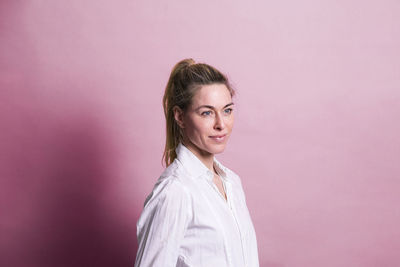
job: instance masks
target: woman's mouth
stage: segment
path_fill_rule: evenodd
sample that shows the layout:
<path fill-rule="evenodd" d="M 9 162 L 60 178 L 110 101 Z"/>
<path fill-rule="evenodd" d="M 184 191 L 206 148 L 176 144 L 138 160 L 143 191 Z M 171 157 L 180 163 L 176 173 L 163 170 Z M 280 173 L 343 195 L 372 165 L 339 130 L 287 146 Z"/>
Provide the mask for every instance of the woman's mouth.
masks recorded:
<path fill-rule="evenodd" d="M 222 135 L 210 136 L 210 138 L 217 142 L 223 142 L 225 140 L 226 136 L 226 134 Z"/>

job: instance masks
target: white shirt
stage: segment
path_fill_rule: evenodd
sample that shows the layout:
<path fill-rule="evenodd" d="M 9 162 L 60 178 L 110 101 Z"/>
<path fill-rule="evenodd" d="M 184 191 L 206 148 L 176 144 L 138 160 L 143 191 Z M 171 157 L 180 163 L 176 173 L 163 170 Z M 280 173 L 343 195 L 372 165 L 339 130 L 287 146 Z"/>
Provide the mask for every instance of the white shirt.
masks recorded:
<path fill-rule="evenodd" d="M 224 166 L 214 157 L 214 166 L 217 172 L 222 179 L 227 197 L 226 201 L 213 182 L 214 174 L 190 150 L 180 143 L 176 149 L 177 157 L 163 172 L 156 183 L 151 193 L 146 199 L 142 213 L 137 223 L 137 233 L 139 246 L 136 259 L 135 266 L 140 267 L 150 266 L 159 267 L 185 266 L 196 267 L 259 267 L 257 245 L 255 231 L 246 205 L 244 194 L 239 176 Z"/>

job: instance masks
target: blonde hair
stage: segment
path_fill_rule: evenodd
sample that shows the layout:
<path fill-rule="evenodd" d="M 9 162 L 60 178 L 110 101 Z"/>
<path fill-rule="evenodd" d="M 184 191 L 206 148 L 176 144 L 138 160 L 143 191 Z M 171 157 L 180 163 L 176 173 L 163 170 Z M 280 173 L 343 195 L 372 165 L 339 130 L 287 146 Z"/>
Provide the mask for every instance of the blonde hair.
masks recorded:
<path fill-rule="evenodd" d="M 204 63 L 196 63 L 193 59 L 189 58 L 180 61 L 172 69 L 165 91 L 163 99 L 163 105 L 166 122 L 166 142 L 162 160 L 165 161 L 166 166 L 168 166 L 174 161 L 177 156 L 175 149 L 182 140 L 183 142 L 183 134 L 181 129 L 175 120 L 173 110 L 174 106 L 178 106 L 184 113 L 190 105 L 191 101 L 197 90 L 201 88 L 202 85 L 216 84 L 224 84 L 228 89 L 232 97 L 235 93 L 226 76 L 214 67 Z"/>

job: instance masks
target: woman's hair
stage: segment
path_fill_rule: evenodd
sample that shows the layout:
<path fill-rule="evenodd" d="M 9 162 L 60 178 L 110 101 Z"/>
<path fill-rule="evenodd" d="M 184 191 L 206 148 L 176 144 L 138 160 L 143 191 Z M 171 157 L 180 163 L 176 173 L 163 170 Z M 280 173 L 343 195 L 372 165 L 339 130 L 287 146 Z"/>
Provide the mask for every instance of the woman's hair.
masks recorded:
<path fill-rule="evenodd" d="M 163 106 L 166 119 L 166 138 L 165 149 L 163 155 L 163 159 L 168 167 L 172 163 L 177 156 L 175 149 L 182 140 L 183 142 L 183 134 L 181 129 L 175 120 L 173 108 L 177 105 L 184 113 L 191 104 L 191 101 L 197 90 L 201 88 L 202 85 L 219 84 L 224 84 L 228 89 L 232 97 L 235 93 L 226 76 L 215 68 L 207 64 L 201 63 L 196 63 L 193 59 L 189 58 L 179 62 L 173 67 L 166 87 L 163 99 Z"/>

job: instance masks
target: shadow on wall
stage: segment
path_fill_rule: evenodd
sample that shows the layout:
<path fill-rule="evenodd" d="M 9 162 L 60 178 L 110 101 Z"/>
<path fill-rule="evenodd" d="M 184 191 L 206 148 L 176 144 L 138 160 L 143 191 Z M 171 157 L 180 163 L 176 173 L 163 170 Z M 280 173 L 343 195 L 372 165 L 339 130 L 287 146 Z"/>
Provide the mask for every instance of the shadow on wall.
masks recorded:
<path fill-rule="evenodd" d="M 133 233 L 123 227 L 109 212 L 114 203 L 107 203 L 107 187 L 113 178 L 107 169 L 107 150 L 101 147 L 101 143 L 97 141 L 96 132 L 90 132 L 90 126 L 86 125 L 83 129 L 59 139 L 60 144 L 49 174 L 49 181 L 45 184 L 49 193 L 43 203 L 45 208 L 41 211 L 43 220 L 41 232 L 46 233 L 37 255 L 48 253 L 49 266 L 131 266 L 133 249 L 132 242 Z"/>
<path fill-rule="evenodd" d="M 97 114 L 95 105 L 89 107 L 81 93 L 90 91 L 94 98 L 101 88 L 93 84 L 86 84 L 81 73 L 57 71 L 42 73 L 43 58 L 39 58 L 25 27 L 23 16 L 24 12 L 23 3 L 19 1 L 2 1 L 0 5 L 0 18 L 10 26 L 0 30 L 0 45 L 0 92 L 0 266 L 9 267 L 29 267 L 133 266 L 137 249 L 135 224 L 140 212 L 136 203 L 129 203 L 138 188 L 131 188 L 132 183 L 126 184 L 121 179 L 121 165 L 116 157 L 118 150 L 101 117 Z M 118 190 L 125 185 L 124 195 Z"/>
<path fill-rule="evenodd" d="M 23 105 L 25 97 L 21 97 L 19 103 L 11 101 L 7 108 L 11 113 L 0 116 L 4 130 L 0 136 L 1 143 L 5 145 L 1 153 L 1 160 L 5 160 L 1 169 L 1 176 L 7 178 L 1 182 L 0 197 L 7 204 L 1 207 L 0 244 L 0 265 L 17 267 L 22 266 L 48 267 L 61 266 L 133 266 L 137 248 L 135 223 L 141 211 L 132 209 L 132 203 L 122 203 L 114 184 L 118 182 L 112 151 L 115 150 L 97 122 L 84 114 L 80 114 L 79 118 L 72 116 L 60 121 L 61 114 L 54 114 L 30 100 L 28 105 Z"/>

